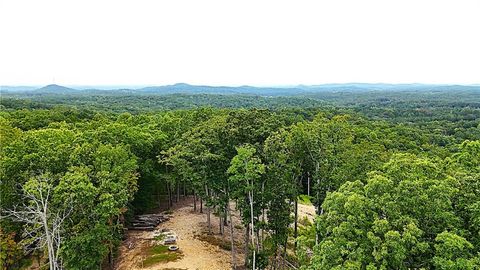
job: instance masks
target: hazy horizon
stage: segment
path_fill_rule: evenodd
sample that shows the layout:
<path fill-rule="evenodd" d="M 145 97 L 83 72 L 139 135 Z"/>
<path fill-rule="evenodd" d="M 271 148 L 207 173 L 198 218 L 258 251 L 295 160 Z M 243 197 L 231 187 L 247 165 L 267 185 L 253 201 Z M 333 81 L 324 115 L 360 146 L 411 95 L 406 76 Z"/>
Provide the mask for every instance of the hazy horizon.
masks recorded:
<path fill-rule="evenodd" d="M 469 84 L 449 84 L 447 83 L 443 84 L 421 83 L 395 83 L 373 82 L 375 83 L 367 82 L 358 82 L 336 83 L 303 84 L 287 85 L 245 85 L 247 84 L 239 85 L 220 85 L 198 84 L 179 82 L 178 83 L 170 84 L 132 85 L 91 85 L 69 84 L 60 84 L 54 83 L 43 85 L 38 84 L 8 85 L 0 85 L 0 91 L 3 88 L 29 88 L 38 89 L 49 86 L 55 85 L 69 88 L 77 90 L 86 90 L 90 89 L 103 90 L 111 90 L 128 89 L 132 90 L 153 87 L 164 87 L 180 85 L 186 85 L 196 87 L 225 87 L 238 88 L 243 87 L 266 88 L 273 88 L 286 89 L 290 88 L 313 87 L 341 86 L 344 85 L 355 85 L 359 86 L 364 85 L 366 86 L 371 85 L 375 85 L 379 86 L 383 85 L 390 86 L 452 86 L 480 86 L 480 84 L 475 83 Z"/>

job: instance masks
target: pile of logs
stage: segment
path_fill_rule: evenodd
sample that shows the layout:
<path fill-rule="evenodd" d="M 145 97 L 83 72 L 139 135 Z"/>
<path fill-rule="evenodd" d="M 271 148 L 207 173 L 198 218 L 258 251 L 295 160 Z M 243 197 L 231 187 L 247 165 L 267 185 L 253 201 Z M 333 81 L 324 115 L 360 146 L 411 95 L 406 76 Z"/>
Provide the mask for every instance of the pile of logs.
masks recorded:
<path fill-rule="evenodd" d="M 140 230 L 153 231 L 157 225 L 168 220 L 170 218 L 163 214 L 145 214 L 143 215 L 139 215 L 135 216 L 130 227 L 128 228 L 131 230 Z"/>

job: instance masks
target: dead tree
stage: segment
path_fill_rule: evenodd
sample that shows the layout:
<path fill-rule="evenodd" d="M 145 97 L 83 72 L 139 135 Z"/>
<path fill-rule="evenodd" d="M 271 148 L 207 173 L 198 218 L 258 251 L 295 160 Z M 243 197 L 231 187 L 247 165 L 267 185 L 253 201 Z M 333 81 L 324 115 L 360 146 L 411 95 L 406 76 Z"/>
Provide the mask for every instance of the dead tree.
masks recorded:
<path fill-rule="evenodd" d="M 23 237 L 31 244 L 27 247 L 30 249 L 46 249 L 48 254 L 49 269 L 54 270 L 59 270 L 63 268 L 59 254 L 63 238 L 63 223 L 72 211 L 72 206 L 67 206 L 62 209 L 54 209 L 51 203 L 53 190 L 52 180 L 47 176 L 41 175 L 32 178 L 23 186 L 23 204 L 15 207 L 13 209 L 5 211 L 6 216 L 13 220 L 24 224 L 24 232 Z M 69 205 L 67 202 L 65 205 Z"/>

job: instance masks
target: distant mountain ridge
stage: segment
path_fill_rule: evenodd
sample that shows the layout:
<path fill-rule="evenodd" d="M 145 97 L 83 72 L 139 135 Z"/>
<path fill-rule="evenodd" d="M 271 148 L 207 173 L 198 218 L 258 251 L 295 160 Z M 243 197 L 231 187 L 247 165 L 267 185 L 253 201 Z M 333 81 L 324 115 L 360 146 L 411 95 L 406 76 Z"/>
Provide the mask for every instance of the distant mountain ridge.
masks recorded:
<path fill-rule="evenodd" d="M 53 84 L 38 88 L 15 86 L 1 87 L 2 93 L 22 93 L 30 95 L 42 95 L 49 94 L 70 95 L 81 94 L 104 95 L 118 94 L 145 95 L 190 94 L 219 94 L 223 95 L 236 94 L 267 96 L 282 96 L 305 95 L 327 92 L 347 92 L 370 91 L 450 91 L 467 90 L 480 91 L 480 86 L 476 85 L 440 85 L 418 84 L 396 84 L 374 83 L 349 83 L 337 84 L 305 85 L 278 87 L 233 86 L 220 86 L 192 85 L 184 83 L 176 83 L 178 84 L 159 86 L 152 86 L 137 88 L 119 88 L 107 90 L 105 88 L 99 89 L 94 87 L 82 89 L 74 88 Z"/>
<path fill-rule="evenodd" d="M 37 89 L 35 91 L 39 92 L 50 93 L 54 93 L 65 94 L 74 93 L 78 91 L 80 91 L 79 90 L 63 86 L 55 84 L 51 84 Z"/>

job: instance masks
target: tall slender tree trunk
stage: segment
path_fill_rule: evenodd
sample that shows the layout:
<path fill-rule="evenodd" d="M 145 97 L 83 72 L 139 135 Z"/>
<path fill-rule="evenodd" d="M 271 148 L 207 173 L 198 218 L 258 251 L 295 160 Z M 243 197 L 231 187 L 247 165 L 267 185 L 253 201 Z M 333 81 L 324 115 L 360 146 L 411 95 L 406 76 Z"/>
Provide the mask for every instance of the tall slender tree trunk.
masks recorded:
<path fill-rule="evenodd" d="M 113 246 L 110 240 L 109 247 L 109 256 L 108 254 L 109 260 L 109 265 L 110 269 L 113 269 Z"/>
<path fill-rule="evenodd" d="M 260 229 L 257 228 L 255 231 L 256 237 L 256 250 L 258 253 L 261 249 L 259 248 L 261 248 L 260 241 Z"/>
<path fill-rule="evenodd" d="M 294 175 L 292 180 L 295 184 L 296 182 L 295 191 L 296 189 L 294 200 L 294 251 L 296 251 L 297 244 L 296 239 L 298 236 L 298 187 L 300 182 L 300 185 L 302 181 L 301 178 L 302 180 L 301 174 L 298 181 Z M 285 249 L 286 251 L 286 246 Z"/>
<path fill-rule="evenodd" d="M 232 215 L 230 208 L 230 204 L 228 202 L 227 206 L 226 211 L 229 218 L 230 226 L 230 231 L 231 249 L 232 265 L 232 269 L 236 269 L 235 251 L 234 238 L 233 222 Z"/>
<path fill-rule="evenodd" d="M 229 207 L 229 203 L 227 203 L 224 210 L 225 215 L 224 222 L 224 226 L 228 226 L 228 220 L 227 218 L 228 214 L 228 210 L 230 206 Z M 228 194 L 227 197 L 228 199 Z"/>
<path fill-rule="evenodd" d="M 194 209 L 195 213 L 197 209 L 197 205 L 196 202 L 197 204 L 197 199 L 196 194 L 194 189 L 193 191 L 193 195 Z"/>
<path fill-rule="evenodd" d="M 172 189 L 171 185 L 168 181 L 167 179 L 166 183 L 167 185 L 167 189 L 169 197 L 169 209 L 173 206 Z M 168 174 L 168 167 L 166 163 L 165 164 L 165 173 Z"/>
<path fill-rule="evenodd" d="M 253 252 L 253 256 L 252 269 L 255 270 L 256 270 L 256 251 L 255 238 L 254 219 L 253 207 L 254 199 L 253 191 L 249 191 L 250 206 L 251 216 L 251 240 Z"/>
<path fill-rule="evenodd" d="M 210 235 L 212 230 L 211 227 L 211 218 L 210 207 L 207 207 L 207 220 L 208 228 L 208 232 Z"/>
<path fill-rule="evenodd" d="M 207 218 L 208 228 L 208 232 L 210 235 L 212 230 L 211 227 L 211 211 L 210 207 L 207 207 Z M 205 188 L 207 197 L 209 197 L 209 190 L 207 186 L 205 184 Z"/>
<path fill-rule="evenodd" d="M 244 249 L 245 255 L 245 260 L 244 264 L 246 268 L 248 265 L 248 261 L 249 249 L 250 235 L 250 224 L 248 223 L 246 224 L 245 233 L 245 251 Z"/>
<path fill-rule="evenodd" d="M 296 251 L 297 246 L 298 228 L 298 197 L 295 198 L 294 216 L 294 247 Z"/>
<path fill-rule="evenodd" d="M 262 204 L 262 209 L 261 213 L 262 217 L 262 224 L 265 224 L 265 213 L 264 200 L 265 202 L 264 195 L 265 185 L 265 181 L 263 181 L 262 184 L 261 196 L 262 196 L 261 200 Z M 261 251 L 263 248 L 264 232 L 263 228 L 260 228 L 261 231 L 261 235 L 259 233 L 257 229 L 257 246 L 259 246 Z M 260 235 L 261 237 L 260 239 Z"/>
<path fill-rule="evenodd" d="M 48 223 L 46 219 L 46 209 L 44 209 L 44 217 L 42 217 L 43 225 L 44 227 L 47 244 L 48 249 L 49 265 L 50 269 L 56 270 L 57 269 L 55 263 L 53 252 L 54 249 L 53 244 L 53 240 L 52 240 L 50 235 L 50 231 L 48 227 Z"/>
<path fill-rule="evenodd" d="M 320 177 L 318 176 L 319 166 L 319 162 L 317 161 L 315 165 L 315 174 L 317 178 L 317 204 L 316 209 L 317 215 L 319 215 L 321 206 L 320 203 L 320 189 L 321 191 L 320 182 Z M 319 242 L 319 231 L 317 227 L 316 226 L 315 235 L 315 242 L 317 246 Z"/>
<path fill-rule="evenodd" d="M 264 229 L 261 229 L 261 240 L 260 242 L 261 250 L 263 250 L 264 234 Z M 265 219 L 266 219 L 265 216 L 266 218 L 265 208 L 262 208 L 262 224 L 266 224 Z"/>
<path fill-rule="evenodd" d="M 173 201 L 171 189 L 171 184 L 169 183 L 167 183 L 167 188 L 169 200 L 169 210 L 173 205 Z"/>
<path fill-rule="evenodd" d="M 200 213 L 203 213 L 203 200 L 201 196 L 200 197 Z"/>
<path fill-rule="evenodd" d="M 219 224 L 219 232 L 222 236 L 223 237 L 224 230 L 223 227 L 223 221 L 225 218 L 223 215 L 223 208 L 220 204 L 220 206 L 218 206 Z"/>
<path fill-rule="evenodd" d="M 176 185 L 176 192 L 177 190 L 176 195 L 176 200 L 177 204 L 179 202 L 180 192 L 180 183 L 177 182 Z"/>
<path fill-rule="evenodd" d="M 307 172 L 307 195 L 310 196 L 310 176 Z"/>
<path fill-rule="evenodd" d="M 156 191 L 157 197 L 157 201 L 159 209 L 161 206 L 161 202 L 162 200 L 161 199 L 160 190 L 157 186 L 157 193 Z"/>
<path fill-rule="evenodd" d="M 54 241 L 54 236 L 52 231 L 50 230 L 49 225 L 47 218 L 48 210 L 48 201 L 45 200 L 45 202 L 41 202 L 42 206 L 42 221 L 45 232 L 45 236 L 47 243 L 47 249 L 49 259 L 49 263 L 50 269 L 56 270 L 60 268 L 59 267 L 57 259 Z"/>
<path fill-rule="evenodd" d="M 223 235 L 223 230 L 222 226 L 223 226 L 222 218 L 222 214 L 223 213 L 219 212 L 219 233 Z"/>
<path fill-rule="evenodd" d="M 320 194 L 321 190 L 320 183 L 321 182 L 320 177 L 318 174 L 319 168 L 319 164 L 320 163 L 316 162 L 315 169 L 315 174 L 317 178 L 317 187 L 316 194 L 317 198 L 316 213 L 319 214 L 320 208 Z"/>
<path fill-rule="evenodd" d="M 183 198 L 186 198 L 186 184 L 184 180 L 183 183 Z"/>
<path fill-rule="evenodd" d="M 319 228 L 317 224 L 316 226 L 316 231 L 315 240 L 317 246 L 319 242 Z M 323 215 L 323 207 L 320 211 L 320 215 Z"/>

